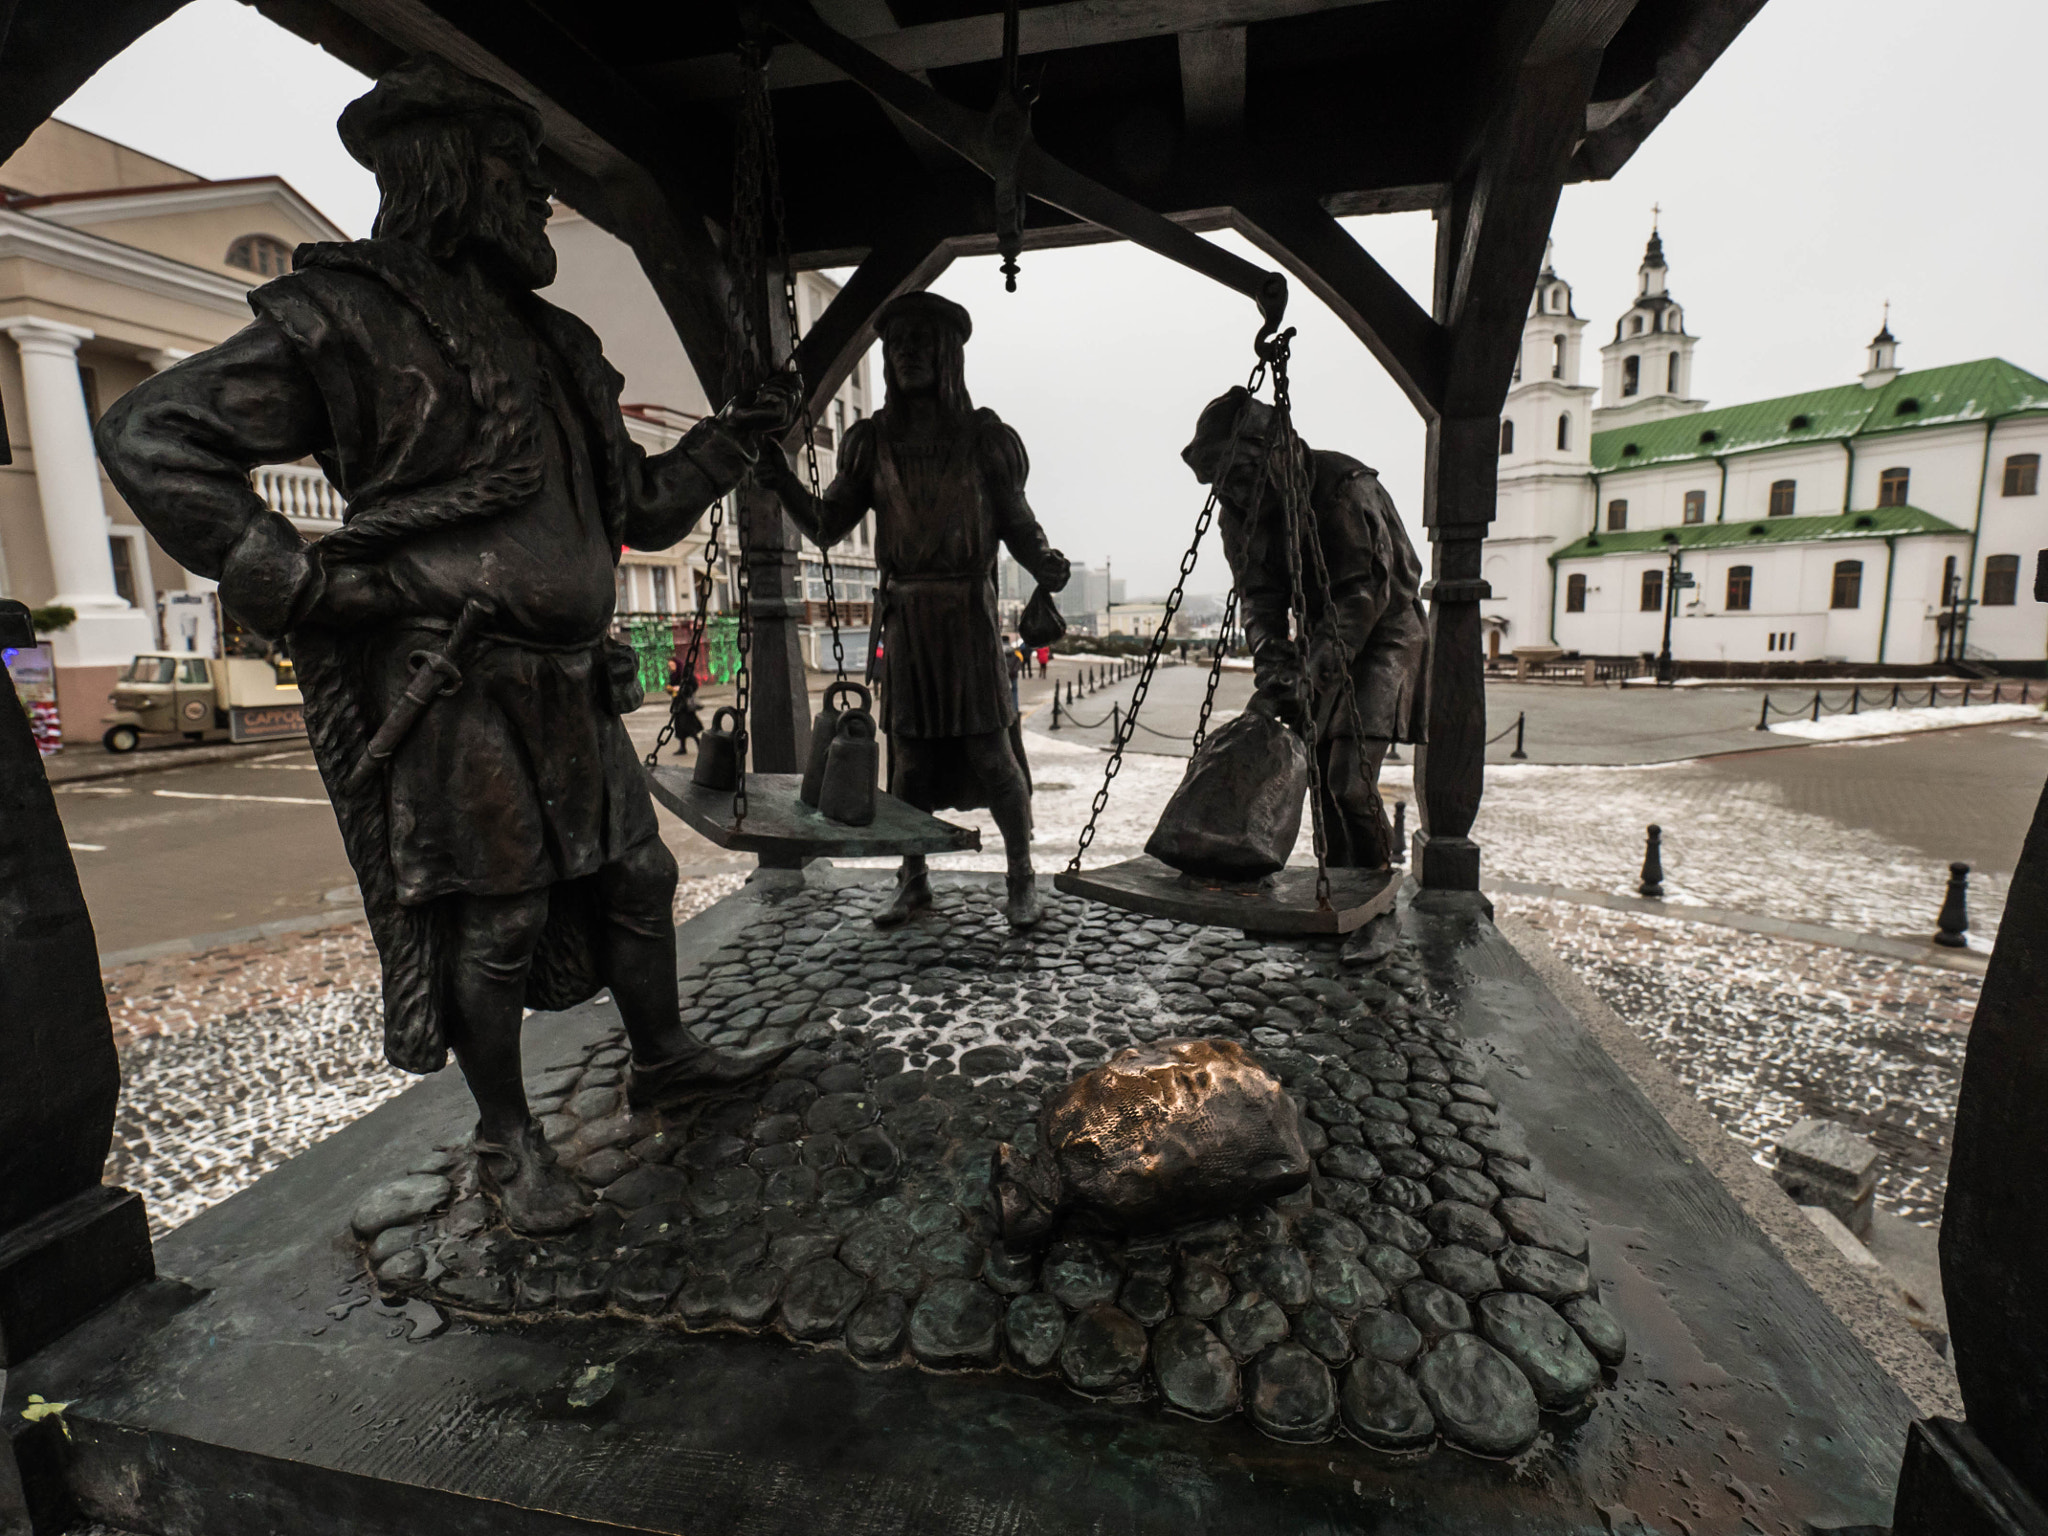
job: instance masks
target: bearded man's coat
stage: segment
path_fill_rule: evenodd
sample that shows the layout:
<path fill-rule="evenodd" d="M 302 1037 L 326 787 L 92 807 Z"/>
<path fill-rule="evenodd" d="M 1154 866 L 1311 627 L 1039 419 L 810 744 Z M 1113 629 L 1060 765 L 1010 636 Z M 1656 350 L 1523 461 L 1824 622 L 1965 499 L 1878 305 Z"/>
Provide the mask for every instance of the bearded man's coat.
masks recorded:
<path fill-rule="evenodd" d="M 628 437 L 618 407 L 622 383 L 587 324 L 534 296 L 468 283 L 409 242 L 374 240 L 300 247 L 295 271 L 252 292 L 256 321 L 228 342 L 145 381 L 105 414 L 98 437 L 109 476 L 169 553 L 189 569 L 218 578 L 222 603 L 252 629 L 286 639 L 304 696 L 312 741 L 383 961 L 386 1057 L 415 1073 L 444 1065 L 445 895 L 502 895 L 551 887 L 549 922 L 526 987 L 529 1007 L 566 1008 L 603 988 L 601 869 L 657 831 L 651 805 L 613 696 L 602 649 L 615 601 L 614 567 L 621 544 L 667 548 L 745 472 L 744 448 L 714 420 L 699 424 L 677 452 L 651 462 Z M 413 652 L 438 650 L 470 598 L 496 605 L 476 655 L 459 659 L 465 686 L 426 709 L 383 773 L 352 792 L 345 785 L 368 741 L 410 679 Z M 343 528 L 309 545 L 250 489 L 249 469 L 311 454 L 348 501 Z M 369 572 L 403 616 L 373 628 L 338 628 L 321 610 L 328 588 Z"/>

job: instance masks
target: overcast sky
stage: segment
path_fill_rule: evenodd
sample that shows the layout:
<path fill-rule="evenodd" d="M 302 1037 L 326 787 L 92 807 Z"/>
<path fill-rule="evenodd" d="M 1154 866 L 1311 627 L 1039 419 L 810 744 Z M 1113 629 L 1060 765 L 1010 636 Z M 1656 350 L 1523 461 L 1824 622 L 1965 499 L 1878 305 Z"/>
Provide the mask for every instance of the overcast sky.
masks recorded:
<path fill-rule="evenodd" d="M 2042 255 L 2048 223 L 2034 151 L 2040 63 L 2048 54 L 2048 8 L 2033 0 L 1773 0 L 1614 181 L 1566 188 L 1554 230 L 1557 268 L 1574 286 L 1597 384 L 1597 348 L 1630 301 L 1654 202 L 1660 205 L 1672 288 L 1697 336 L 1694 392 L 1721 405 L 1852 381 L 1887 298 L 1908 369 L 1995 355 L 2048 375 L 2048 319 Z M 1033 459 L 1032 498 L 1055 543 L 1080 562 L 1112 561 L 1136 598 L 1165 590 L 1202 500 L 1177 455 L 1202 404 L 1247 374 L 1256 317 L 1252 304 L 1146 252 L 1109 246 L 1026 255 L 1018 294 L 1004 295 L 994 258 L 958 264 L 935 286 L 975 312 L 969 387 L 1022 433 Z M 106 67 L 58 111 L 60 117 L 211 177 L 280 173 L 351 234 L 366 234 L 376 201 L 372 181 L 337 146 L 331 123 L 363 78 L 232 0 L 195 0 Z M 1336 319 L 1298 289 L 1289 319 L 1299 327 L 1294 373 L 1297 420 L 1310 443 L 1352 453 L 1379 469 L 1420 543 L 1421 427 L 1411 407 Z M 1426 213 L 1350 221 L 1350 228 L 1426 305 L 1433 229 Z M 1221 556 L 1210 549 L 1189 589 L 1222 590 Z"/>

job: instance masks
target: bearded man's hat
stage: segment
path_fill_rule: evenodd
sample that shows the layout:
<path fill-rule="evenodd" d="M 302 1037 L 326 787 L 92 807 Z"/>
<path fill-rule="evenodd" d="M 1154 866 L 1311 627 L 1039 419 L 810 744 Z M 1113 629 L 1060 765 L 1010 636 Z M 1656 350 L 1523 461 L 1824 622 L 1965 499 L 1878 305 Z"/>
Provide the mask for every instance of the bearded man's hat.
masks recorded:
<path fill-rule="evenodd" d="M 491 114 L 515 121 L 536 145 L 543 137 L 539 113 L 526 103 L 498 87 L 461 72 L 433 54 L 419 54 L 406 59 L 380 76 L 371 90 L 347 105 L 336 122 L 343 147 L 360 163 L 374 171 L 377 147 L 396 131 L 432 120 L 457 120 Z"/>
<path fill-rule="evenodd" d="M 971 316 L 963 306 L 933 293 L 918 291 L 900 295 L 886 303 L 878 313 L 874 322 L 877 334 L 886 341 L 892 326 L 913 317 L 926 319 L 951 332 L 962 345 L 971 337 L 972 325 Z"/>

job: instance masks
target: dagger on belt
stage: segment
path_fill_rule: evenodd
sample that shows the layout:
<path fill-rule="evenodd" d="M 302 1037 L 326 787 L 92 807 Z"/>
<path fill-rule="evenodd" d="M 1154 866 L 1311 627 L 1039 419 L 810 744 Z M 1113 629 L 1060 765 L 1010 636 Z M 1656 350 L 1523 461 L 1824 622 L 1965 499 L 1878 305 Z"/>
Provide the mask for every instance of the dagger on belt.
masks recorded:
<path fill-rule="evenodd" d="M 419 719 L 435 699 L 455 693 L 464 680 L 456 659 L 466 649 L 479 624 L 496 613 L 495 605 L 484 599 L 467 600 L 444 646 L 438 651 L 414 650 L 407 659 L 414 673 L 402 696 L 392 707 L 345 781 L 344 790 L 350 794 L 364 787 L 392 755 Z"/>

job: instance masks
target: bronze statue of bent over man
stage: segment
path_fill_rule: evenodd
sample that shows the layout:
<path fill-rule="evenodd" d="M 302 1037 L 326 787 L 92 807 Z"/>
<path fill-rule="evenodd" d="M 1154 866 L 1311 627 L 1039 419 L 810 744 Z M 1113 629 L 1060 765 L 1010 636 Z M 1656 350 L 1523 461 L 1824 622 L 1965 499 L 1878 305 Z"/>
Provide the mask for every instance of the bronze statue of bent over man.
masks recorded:
<path fill-rule="evenodd" d="M 833 484 L 814 499 L 772 445 L 764 449 L 757 477 L 776 492 L 803 533 L 824 547 L 844 538 L 872 508 L 877 514 L 878 628 L 883 637 L 880 725 L 891 741 L 890 793 L 921 810 L 989 808 L 1004 837 L 1008 868 L 1006 915 L 1013 928 L 1029 928 L 1044 915 L 1030 860 L 1030 787 L 997 617 L 994 576 L 999 543 L 1044 586 L 1057 592 L 1071 575 L 1066 557 L 1051 548 L 1024 495 L 1029 462 L 1019 436 L 990 410 L 974 408 L 964 383 L 964 348 L 972 326 L 967 310 L 936 295 L 911 292 L 886 304 L 875 322 L 883 344 L 886 397 L 882 410 L 847 429 Z M 925 860 L 913 855 L 904 861 L 893 898 L 874 918 L 883 927 L 902 922 L 932 900 Z"/>
<path fill-rule="evenodd" d="M 737 402 L 653 459 L 628 439 L 618 405 L 621 382 L 586 324 L 534 296 L 555 275 L 537 115 L 517 99 L 427 57 L 393 68 L 339 120 L 344 146 L 377 175 L 382 202 L 370 240 L 300 247 L 293 271 L 250 294 L 256 320 L 233 338 L 142 383 L 105 414 L 97 435 L 109 476 L 162 546 L 191 570 L 218 579 L 220 600 L 247 625 L 288 642 L 305 698 L 311 740 L 363 894 L 383 965 L 386 1056 L 406 1071 L 437 1071 L 452 1046 L 481 1112 L 475 1140 L 482 1180 L 516 1231 L 559 1232 L 588 1214 L 583 1188 L 559 1169 L 524 1097 L 519 1043 L 523 1008 L 562 1009 L 609 987 L 633 1047 L 628 1099 L 639 1106 L 741 1080 L 772 1063 L 711 1052 L 680 1024 L 672 905 L 678 877 L 620 715 L 640 703 L 631 659 L 607 650 L 619 546 L 669 548 L 745 473 L 763 434 L 786 430 L 795 408 L 784 383 Z M 249 469 L 311 454 L 349 502 L 342 528 L 310 544 L 251 490 Z"/>

